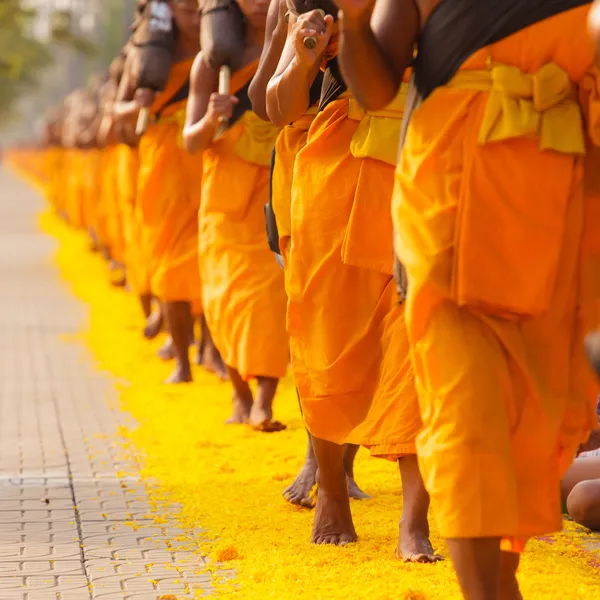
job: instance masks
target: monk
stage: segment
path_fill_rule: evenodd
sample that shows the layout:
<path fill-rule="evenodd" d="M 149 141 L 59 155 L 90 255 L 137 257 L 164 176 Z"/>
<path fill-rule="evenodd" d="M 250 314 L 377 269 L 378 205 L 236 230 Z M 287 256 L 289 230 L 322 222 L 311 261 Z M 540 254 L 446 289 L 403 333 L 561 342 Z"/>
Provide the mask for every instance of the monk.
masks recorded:
<path fill-rule="evenodd" d="M 104 194 L 103 166 L 106 159 L 104 143 L 100 138 L 100 128 L 102 120 L 102 97 L 103 89 L 107 83 L 107 76 L 94 77 L 79 102 L 78 126 L 79 130 L 77 146 L 79 151 L 72 158 L 75 163 L 75 171 L 66 175 L 72 182 L 71 193 L 75 192 L 74 201 L 79 205 L 81 217 L 80 226 L 90 234 L 91 249 L 101 250 L 103 257 L 109 262 L 111 258 L 111 240 Z"/>
<path fill-rule="evenodd" d="M 264 40 L 268 4 L 263 0 L 240 0 L 238 4 L 246 20 L 243 65 L 232 77 L 231 94 L 218 94 L 218 76 L 199 55 L 194 63 L 184 139 L 189 152 L 203 152 L 204 172 L 200 213 L 200 263 L 206 321 L 226 365 L 234 390 L 232 415 L 228 423 L 248 423 L 257 430 L 268 432 L 283 430 L 286 426 L 273 419 L 273 402 L 279 380 L 286 373 L 289 357 L 288 342 L 285 330 L 285 295 L 283 274 L 269 250 L 264 237 L 264 206 L 268 198 L 269 163 L 279 128 L 261 120 L 250 108 L 247 87 L 256 71 Z M 215 141 L 221 117 L 229 118 L 229 124 Z M 256 398 L 249 387 L 249 379 L 257 379 Z"/>
<path fill-rule="evenodd" d="M 271 202 L 277 230 L 272 233 L 277 238 L 278 252 L 283 253 L 282 264 L 287 262 L 290 238 L 290 220 L 292 184 L 295 156 L 306 142 L 308 128 L 316 113 L 316 103 L 321 92 L 322 77 L 318 76 L 311 89 L 311 106 L 306 114 L 292 124 L 283 128 L 277 139 L 271 170 Z M 288 31 L 288 9 L 286 0 L 272 0 L 269 5 L 265 41 L 257 72 L 249 87 L 249 95 L 254 112 L 264 120 L 269 120 L 266 107 L 266 88 L 275 72 L 285 45 Z M 310 433 L 307 429 L 308 441 L 305 462 L 296 478 L 283 492 L 284 498 L 292 504 L 309 508 L 314 508 L 314 498 L 312 492 L 316 485 L 317 465 Z M 368 495 L 359 488 L 354 479 L 354 462 L 359 446 L 348 445 L 345 452 L 344 465 L 347 477 L 349 496 L 354 499 L 369 499 Z"/>
<path fill-rule="evenodd" d="M 137 188 L 139 173 L 139 139 L 135 132 L 135 116 L 139 110 L 139 105 L 135 97 L 135 87 L 132 71 L 136 50 L 131 41 L 124 47 L 125 62 L 116 98 L 112 110 L 112 115 L 120 142 L 132 149 L 129 153 L 129 175 L 125 184 L 129 189 L 126 193 L 131 197 L 135 194 L 135 199 L 128 232 L 131 243 L 128 247 L 128 259 L 129 283 L 137 296 L 146 322 L 143 336 L 150 340 L 158 336 L 163 327 L 163 316 L 160 304 L 151 292 L 149 265 L 150 259 L 145 243 L 143 221 L 143 217 L 137 197 Z M 143 3 L 139 2 L 136 14 L 138 21 L 144 8 Z M 121 161 L 121 169 L 127 168 Z M 134 22 L 133 31 L 137 25 Z M 122 161 L 127 161 L 122 155 Z"/>
<path fill-rule="evenodd" d="M 119 146 L 112 115 L 113 108 L 123 70 L 113 61 L 110 77 L 102 87 L 100 93 L 100 99 L 102 106 L 102 121 L 98 137 L 98 142 L 103 151 L 102 170 L 102 196 L 100 202 L 105 220 L 106 233 L 110 252 L 109 266 L 111 283 L 118 287 L 124 287 L 126 283 L 125 261 L 126 243 L 124 232 L 124 215 L 120 200 L 122 185 L 119 170 L 120 155 Z"/>
<path fill-rule="evenodd" d="M 123 79 L 127 65 L 127 57 L 133 50 L 132 44 L 128 42 L 111 66 L 111 76 L 117 87 L 113 104 L 105 108 L 105 113 L 110 124 L 114 131 L 116 146 L 114 150 L 118 185 L 116 192 L 116 206 L 121 218 L 121 229 L 123 244 L 122 255 L 129 289 L 139 298 L 145 319 L 150 317 L 152 309 L 152 298 L 148 290 L 149 286 L 147 282 L 145 260 L 140 222 L 136 215 L 137 199 L 137 181 L 139 173 L 138 139 L 131 125 L 122 121 L 118 123 L 115 118 L 115 104 L 122 101 Z"/>
<path fill-rule="evenodd" d="M 82 228 L 84 224 L 83 207 L 80 180 L 81 175 L 80 154 L 79 148 L 81 144 L 82 122 L 81 114 L 86 100 L 86 94 L 84 90 L 80 89 L 70 93 L 65 102 L 67 112 L 63 132 L 63 145 L 66 149 L 65 160 L 65 189 L 64 216 L 71 226 L 78 229 Z"/>
<path fill-rule="evenodd" d="M 561 529 L 560 479 L 596 423 L 595 384 L 583 351 L 583 337 L 596 324 L 594 278 L 585 237 L 594 228 L 582 185 L 586 138 L 582 117 L 590 107 L 587 132 L 597 145 L 597 91 L 593 46 L 585 31 L 590 2 L 505 0 L 502 4 L 467 0 L 339 0 L 342 25 L 341 53 L 344 75 L 362 105 L 373 111 L 386 105 L 396 93 L 416 45 L 414 107 L 407 128 L 392 201 L 397 252 L 407 274 L 407 323 L 424 427 L 418 441 L 419 464 L 465 597 L 470 600 L 521 599 L 515 572 L 527 538 Z M 586 100 L 579 100 L 577 87 L 588 91 Z M 534 200 L 543 197 L 543 210 Z"/>
<path fill-rule="evenodd" d="M 347 91 L 336 61 L 336 38 L 332 15 L 322 18 L 316 10 L 300 14 L 290 9 L 290 32 L 276 74 L 268 86 L 267 105 L 269 116 L 278 125 L 294 121 L 308 109 L 311 85 L 323 63 L 326 67 L 317 116 L 309 126 L 306 142 L 295 158 L 291 200 L 290 245 L 286 266 L 288 298 L 288 324 L 294 375 L 319 468 L 319 490 L 312 539 L 313 543 L 344 545 L 357 539 L 351 515 L 344 468 L 345 442 L 366 445 L 373 455 L 399 462 L 405 500 L 396 555 L 407 561 L 435 562 L 439 559 L 429 542 L 428 497 L 416 463 L 415 439 L 421 425 L 410 365 L 402 306 L 398 306 L 392 274 L 392 226 L 388 203 L 393 187 L 396 147 L 399 138 L 404 98 L 402 94 L 381 114 L 366 114 Z M 308 36 L 316 39 L 316 48 L 306 48 L 304 41 Z"/>
<path fill-rule="evenodd" d="M 120 117 L 135 120 L 140 107 L 149 106 L 154 120 L 139 143 L 139 174 L 137 184 L 137 200 L 148 269 L 149 294 L 160 299 L 175 356 L 176 367 L 166 383 L 184 383 L 192 380 L 189 352 L 193 315 L 201 312 L 201 288 L 198 270 L 198 228 L 197 217 L 202 170 L 200 161 L 188 155 L 180 144 L 191 65 L 199 49 L 199 18 L 196 0 L 172 0 L 170 4 L 177 33 L 175 58 L 165 90 L 156 95 L 148 90 L 136 90 L 131 78 L 124 85 L 130 85 L 122 94 L 123 102 L 128 104 L 115 111 Z"/>
<path fill-rule="evenodd" d="M 137 200 L 137 186 L 139 174 L 139 139 L 135 132 L 135 125 L 126 118 L 138 110 L 137 102 L 133 99 L 134 91 L 132 80 L 132 66 L 135 50 L 130 40 L 123 48 L 123 69 L 111 115 L 120 144 L 119 155 L 119 177 L 122 186 L 121 191 L 122 203 L 126 208 L 128 217 L 125 227 L 125 237 L 127 245 L 126 264 L 129 287 L 138 298 L 146 323 L 144 334 L 147 339 L 155 338 L 162 328 L 162 313 L 159 306 L 153 314 L 153 303 L 154 299 L 150 290 L 150 277 L 148 271 L 149 258 L 145 251 L 142 222 L 142 217 Z"/>

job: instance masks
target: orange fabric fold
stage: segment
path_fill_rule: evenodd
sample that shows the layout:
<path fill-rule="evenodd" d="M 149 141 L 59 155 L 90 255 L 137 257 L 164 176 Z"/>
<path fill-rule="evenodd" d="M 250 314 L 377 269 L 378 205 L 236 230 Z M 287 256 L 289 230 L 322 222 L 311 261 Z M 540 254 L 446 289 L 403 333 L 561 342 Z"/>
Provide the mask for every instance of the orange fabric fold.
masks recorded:
<path fill-rule="evenodd" d="M 393 186 L 394 168 L 381 161 L 368 158 L 355 158 L 349 151 L 360 122 L 349 118 L 349 99 L 340 99 L 330 104 L 316 116 L 309 129 L 307 141 L 295 159 L 291 208 L 291 241 L 286 270 L 288 301 L 287 323 L 290 340 L 294 377 L 300 394 L 306 425 L 314 436 L 338 443 L 351 442 L 368 446 L 374 455 L 392 459 L 415 452 L 415 439 L 420 426 L 417 400 L 414 389 L 402 308 L 397 305 L 397 297 L 391 275 L 392 267 L 390 202 Z M 356 243 L 371 231 L 368 245 Z"/>
<path fill-rule="evenodd" d="M 142 247 L 148 275 L 140 274 L 140 289 L 146 287 L 142 284 L 147 280 L 151 292 L 164 302 L 187 301 L 197 304 L 201 295 L 198 261 L 198 230 L 197 215 L 200 199 L 202 164 L 200 158 L 191 156 L 179 146 L 180 126 L 176 121 L 159 122 L 150 126 L 142 138 L 139 147 L 139 174 L 137 182 L 137 216 L 141 227 Z M 159 95 L 152 110 L 157 110 L 182 87 L 189 76 L 192 63 L 191 59 L 174 65 L 165 91 Z M 184 107 L 186 100 L 170 105 L 163 113 L 164 117 Z"/>
<path fill-rule="evenodd" d="M 204 175 L 202 187 L 202 202 L 199 214 L 200 228 L 200 260 L 205 316 L 215 342 L 227 365 L 236 369 L 245 380 L 260 376 L 280 378 L 285 375 L 289 360 L 288 342 L 285 327 L 285 294 L 283 273 L 266 243 L 264 207 L 268 199 L 269 167 L 243 160 L 236 152 L 236 143 L 244 134 L 245 121 L 241 119 L 204 153 Z"/>

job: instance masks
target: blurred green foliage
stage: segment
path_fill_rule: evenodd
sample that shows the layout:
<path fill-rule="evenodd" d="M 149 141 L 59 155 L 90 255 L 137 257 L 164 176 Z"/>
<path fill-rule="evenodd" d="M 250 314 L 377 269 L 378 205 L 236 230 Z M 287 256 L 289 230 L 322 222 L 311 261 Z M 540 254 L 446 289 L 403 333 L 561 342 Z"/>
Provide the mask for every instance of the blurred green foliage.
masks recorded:
<path fill-rule="evenodd" d="M 41 71 L 52 63 L 52 50 L 53 44 L 65 45 L 80 52 L 89 54 L 94 52 L 94 47 L 86 40 L 73 35 L 71 26 L 72 16 L 68 11 L 54 11 L 50 20 L 50 26 L 44 39 L 40 39 L 34 33 L 37 16 L 36 10 L 27 6 L 20 0 L 0 0 L 0 122 L 11 118 L 16 102 L 22 94 L 34 88 Z"/>

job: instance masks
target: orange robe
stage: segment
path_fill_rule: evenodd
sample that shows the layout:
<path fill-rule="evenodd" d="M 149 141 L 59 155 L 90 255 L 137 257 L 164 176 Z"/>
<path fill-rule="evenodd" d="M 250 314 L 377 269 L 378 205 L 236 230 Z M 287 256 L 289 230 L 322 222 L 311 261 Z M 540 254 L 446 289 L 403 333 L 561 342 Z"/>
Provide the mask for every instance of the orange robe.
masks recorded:
<path fill-rule="evenodd" d="M 124 229 L 122 208 L 120 203 L 121 193 L 121 185 L 119 169 L 120 164 L 120 152 L 119 145 L 113 144 L 104 149 L 105 157 L 102 174 L 103 182 L 102 189 L 101 212 L 100 217 L 102 221 L 111 258 L 120 264 L 124 264 L 125 258 L 125 246 Z"/>
<path fill-rule="evenodd" d="M 63 159 L 63 150 L 58 146 L 51 146 L 45 150 L 44 155 L 45 164 L 46 192 L 46 197 L 53 209 L 57 212 L 61 211 L 62 191 L 60 188 L 62 163 Z"/>
<path fill-rule="evenodd" d="M 275 146 L 275 163 L 272 175 L 272 202 L 279 236 L 280 252 L 286 261 L 288 255 L 291 232 L 291 208 L 294 168 L 295 161 L 298 153 L 306 143 L 309 128 L 316 113 L 316 109 L 308 112 L 302 117 L 291 124 L 283 128 L 278 136 Z"/>
<path fill-rule="evenodd" d="M 80 229 L 84 227 L 84 217 L 83 210 L 84 206 L 83 199 L 83 179 L 86 175 L 82 170 L 82 150 L 75 148 L 69 148 L 67 151 L 65 169 L 66 167 L 65 180 L 65 211 L 70 224 L 75 228 Z"/>
<path fill-rule="evenodd" d="M 98 186 L 98 190 L 95 196 L 93 205 L 91 221 L 100 246 L 105 250 L 110 251 L 111 249 L 109 199 L 116 187 L 113 180 L 114 172 L 111 156 L 112 148 L 107 147 L 100 150 L 98 167 L 99 171 Z"/>
<path fill-rule="evenodd" d="M 236 369 L 244 379 L 260 376 L 278 378 L 285 376 L 289 360 L 288 342 L 285 327 L 285 294 L 283 273 L 266 241 L 264 207 L 268 199 L 269 167 L 272 150 L 278 131 L 272 124 L 263 122 L 249 110 L 217 141 L 204 154 L 204 173 L 200 214 L 200 259 L 205 316 L 217 347 L 221 353 L 225 364 Z M 237 72 L 232 82 L 233 90 L 240 88 L 240 76 Z"/>
<path fill-rule="evenodd" d="M 139 157 L 137 148 L 124 144 L 120 144 L 117 149 L 117 155 L 118 204 L 122 219 L 124 250 L 124 261 L 126 268 L 128 284 L 137 295 L 145 295 L 151 293 L 145 264 L 146 258 L 144 252 L 142 230 L 140 216 L 137 210 L 137 182 L 139 174 Z"/>
<path fill-rule="evenodd" d="M 96 148 L 85 151 L 83 167 L 85 175 L 83 186 L 83 194 L 84 218 L 87 230 L 95 233 L 96 227 L 96 212 L 102 188 L 102 183 L 101 160 L 102 151 Z"/>
<path fill-rule="evenodd" d="M 575 83 L 585 81 L 595 58 L 585 25 L 589 8 L 583 6 L 538 23 L 472 55 L 448 85 L 438 89 L 413 113 L 398 171 L 393 206 L 398 255 L 408 273 L 407 323 L 424 427 L 417 444 L 421 471 L 443 536 L 449 538 L 502 537 L 505 549 L 519 549 L 527 538 L 561 529 L 560 478 L 595 423 L 596 385 L 583 353 L 583 334 L 595 326 L 594 274 L 584 253 L 584 225 L 597 231 L 598 221 L 589 222 L 582 181 L 584 142 Z M 592 81 L 591 125 L 598 126 L 598 86 Z"/>
<path fill-rule="evenodd" d="M 400 130 L 403 101 L 400 95 L 385 117 L 366 114 L 353 98 L 346 94 L 325 107 L 316 117 L 310 127 L 306 144 L 295 159 L 291 214 L 291 244 L 286 271 L 288 298 L 288 323 L 294 376 L 299 392 L 307 427 L 314 436 L 338 443 L 351 442 L 368 446 L 373 454 L 393 459 L 402 455 L 415 453 L 415 439 L 420 427 L 417 400 L 413 385 L 402 309 L 398 302 L 393 276 L 392 223 L 390 213 L 390 202 L 393 186 L 395 157 Z M 383 131 L 395 132 L 387 142 Z"/>
<path fill-rule="evenodd" d="M 165 106 L 185 84 L 189 76 L 193 60 L 189 59 L 172 65 L 167 88 L 159 94 L 152 109 L 153 114 L 162 111 L 159 120 L 150 126 L 140 141 L 139 150 L 140 163 L 137 190 L 138 215 L 142 229 L 143 247 L 148 273 L 147 277 L 151 293 L 164 302 L 190 301 L 196 314 L 200 309 L 201 288 L 198 264 L 198 226 L 197 215 L 200 197 L 202 174 L 201 158 L 189 155 L 181 146 L 180 139 L 187 100 Z"/>

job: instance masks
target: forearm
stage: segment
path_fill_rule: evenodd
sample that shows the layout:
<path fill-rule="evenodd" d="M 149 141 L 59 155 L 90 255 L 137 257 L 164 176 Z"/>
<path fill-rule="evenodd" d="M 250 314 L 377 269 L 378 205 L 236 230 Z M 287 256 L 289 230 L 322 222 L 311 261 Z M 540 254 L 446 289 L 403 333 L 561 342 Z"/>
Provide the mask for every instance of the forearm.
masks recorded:
<path fill-rule="evenodd" d="M 214 138 L 218 126 L 212 120 L 208 120 L 206 116 L 193 124 L 185 126 L 183 132 L 183 139 L 185 148 L 190 154 L 201 153 L 205 151 L 211 144 Z"/>
<path fill-rule="evenodd" d="M 266 95 L 269 82 L 275 73 L 285 44 L 285 35 L 279 35 L 272 38 L 267 51 L 254 78 L 253 79 L 249 89 L 249 97 L 252 103 L 253 111 L 263 120 L 268 121 L 267 104 Z"/>
<path fill-rule="evenodd" d="M 266 107 L 269 119 L 278 126 L 285 126 L 301 117 L 309 107 L 310 101 L 310 88 L 318 71 L 318 66 L 312 69 L 308 69 L 297 62 L 295 57 L 282 73 L 272 78 L 267 88 L 266 101 Z"/>
<path fill-rule="evenodd" d="M 344 79 L 352 93 L 363 107 L 370 110 L 377 110 L 385 107 L 394 99 L 402 80 L 402 73 L 395 73 L 388 63 L 377 41 L 368 20 L 358 23 L 345 22 L 342 17 L 341 27 L 339 62 Z"/>

